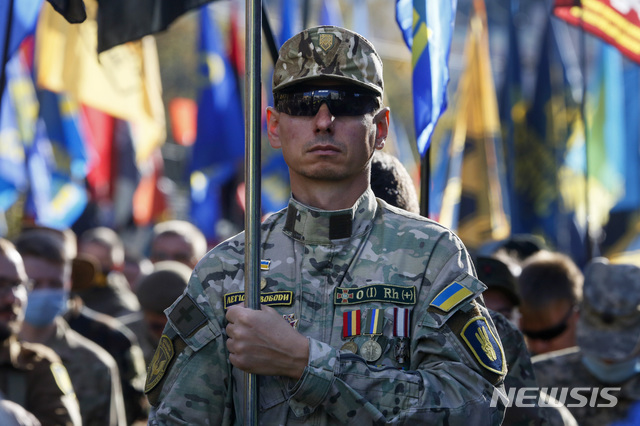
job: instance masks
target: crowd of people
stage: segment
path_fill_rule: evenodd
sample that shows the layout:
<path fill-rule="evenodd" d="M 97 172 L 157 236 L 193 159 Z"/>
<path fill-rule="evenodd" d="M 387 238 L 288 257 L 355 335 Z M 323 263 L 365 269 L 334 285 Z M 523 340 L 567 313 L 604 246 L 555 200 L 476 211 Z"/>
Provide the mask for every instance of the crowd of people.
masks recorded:
<path fill-rule="evenodd" d="M 145 256 L 131 254 L 115 231 L 101 226 L 81 233 L 37 227 L 26 228 L 13 240 L 0 239 L 0 419 L 3 424 L 37 425 L 244 424 L 245 372 L 258 375 L 258 417 L 260 424 L 382 424 L 631 425 L 640 423 L 640 266 L 610 263 L 606 258 L 593 258 L 584 269 L 533 235 L 517 235 L 470 251 L 452 231 L 419 215 L 416 190 L 399 160 L 382 151 L 389 127 L 389 109 L 382 104 L 382 62 L 369 41 L 345 28 L 323 26 L 302 31 L 283 45 L 274 72 L 274 107 L 267 108 L 267 130 L 271 146 L 282 151 L 290 171 L 292 196 L 287 208 L 266 218 L 261 225 L 260 264 L 261 310 L 244 306 L 244 233 L 234 236 L 209 251 L 203 234 L 189 222 L 172 220 L 156 224 Z"/>
<path fill-rule="evenodd" d="M 149 406 L 144 390 L 146 371 L 166 323 L 164 312 L 185 289 L 193 267 L 207 250 L 206 240 L 200 231 L 188 222 L 173 220 L 155 225 L 149 245 L 149 256 L 137 259 L 138 268 L 126 267 L 126 248 L 116 231 L 105 227 L 92 228 L 77 236 L 73 231 L 36 227 L 25 228 L 11 241 L 0 238 L 0 281 L 1 305 L 0 326 L 3 342 L 0 370 L 0 386 L 7 416 L 17 416 L 24 424 L 87 425 L 123 425 L 146 424 Z M 25 415 L 16 411 L 13 403 L 23 408 L 36 421 L 24 420 Z"/>

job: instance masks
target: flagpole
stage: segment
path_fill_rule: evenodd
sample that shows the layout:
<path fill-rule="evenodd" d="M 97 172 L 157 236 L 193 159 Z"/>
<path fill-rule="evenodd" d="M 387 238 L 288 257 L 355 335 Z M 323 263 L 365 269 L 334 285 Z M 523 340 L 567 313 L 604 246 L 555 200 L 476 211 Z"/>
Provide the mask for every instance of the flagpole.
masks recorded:
<path fill-rule="evenodd" d="M 430 159 L 431 145 L 430 143 L 421 159 L 420 192 L 420 211 L 421 215 L 425 217 L 429 217 L 429 196 L 430 174 Z"/>
<path fill-rule="evenodd" d="M 591 229 L 590 222 L 591 218 L 590 201 L 590 185 L 589 172 L 590 168 L 589 159 L 589 134 L 586 113 L 587 83 L 586 38 L 583 17 L 581 13 L 580 16 L 580 61 L 580 65 L 582 73 L 582 93 L 580 105 L 580 112 L 583 125 L 585 153 L 585 209 L 586 213 L 585 228 L 585 243 L 586 257 L 587 261 L 593 258 L 593 242 L 591 236 Z"/>
<path fill-rule="evenodd" d="M 5 36 L 2 54 L 2 67 L 0 70 L 0 109 L 1 105 L 2 98 L 4 94 L 4 89 L 6 81 L 6 67 L 8 60 L 8 56 L 10 40 L 13 17 L 14 0 L 9 0 L 8 5 L 7 25 L 6 26 Z"/>
<path fill-rule="evenodd" d="M 260 309 L 259 276 L 260 220 L 261 213 L 260 186 L 260 168 L 261 148 L 260 127 L 261 89 L 261 25 L 262 7 L 261 0 L 246 0 L 246 46 L 245 59 L 248 71 L 245 77 L 245 125 L 246 129 L 245 150 L 245 201 L 246 205 L 245 224 L 245 305 L 251 309 Z M 257 375 L 244 372 L 244 425 L 257 425 L 258 399 Z"/>

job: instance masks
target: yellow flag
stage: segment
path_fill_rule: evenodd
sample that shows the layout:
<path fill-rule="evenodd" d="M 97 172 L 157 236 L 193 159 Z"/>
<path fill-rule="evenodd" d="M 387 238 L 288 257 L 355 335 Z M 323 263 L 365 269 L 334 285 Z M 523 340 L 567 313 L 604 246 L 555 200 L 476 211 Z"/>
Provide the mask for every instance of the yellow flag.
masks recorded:
<path fill-rule="evenodd" d="M 36 33 L 36 56 L 37 82 L 39 86 L 55 92 L 65 92 L 80 102 L 131 123 L 138 162 L 142 162 L 158 147 L 164 143 L 166 132 L 164 109 L 162 101 L 160 75 L 155 39 L 149 35 L 140 41 L 127 43 L 97 54 L 97 24 L 96 20 L 97 0 L 85 0 L 87 20 L 80 24 L 69 24 L 48 2 L 44 2 Z"/>

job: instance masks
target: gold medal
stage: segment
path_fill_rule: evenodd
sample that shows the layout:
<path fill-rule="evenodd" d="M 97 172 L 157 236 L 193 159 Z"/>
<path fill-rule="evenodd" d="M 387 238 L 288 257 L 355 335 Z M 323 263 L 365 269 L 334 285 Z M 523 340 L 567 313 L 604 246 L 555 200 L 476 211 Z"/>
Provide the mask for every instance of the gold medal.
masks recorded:
<path fill-rule="evenodd" d="M 341 348 L 342 351 L 347 351 L 356 354 L 358 350 L 358 347 L 356 343 L 352 340 L 346 342 Z"/>
<path fill-rule="evenodd" d="M 363 343 L 359 351 L 360 355 L 368 362 L 373 362 L 379 359 L 382 354 L 382 348 L 375 340 L 371 339 Z"/>

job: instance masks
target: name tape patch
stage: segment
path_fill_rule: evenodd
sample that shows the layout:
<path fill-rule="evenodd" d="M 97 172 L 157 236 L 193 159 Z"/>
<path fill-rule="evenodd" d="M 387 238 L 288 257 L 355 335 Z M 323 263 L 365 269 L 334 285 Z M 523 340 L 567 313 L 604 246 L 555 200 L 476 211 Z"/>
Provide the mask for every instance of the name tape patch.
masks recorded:
<path fill-rule="evenodd" d="M 366 286 L 351 288 L 336 288 L 334 291 L 334 305 L 351 305 L 375 301 L 380 302 L 387 302 L 395 304 L 401 304 L 412 305 L 416 303 L 416 286 L 409 287 L 385 284 L 375 284 Z"/>
<path fill-rule="evenodd" d="M 265 305 L 274 306 L 290 306 L 293 302 L 293 291 L 277 291 L 275 292 L 269 292 L 261 293 L 260 298 L 260 303 Z M 224 308 L 226 309 L 231 306 L 244 302 L 245 298 L 245 292 L 233 292 L 225 295 L 224 300 Z"/>

